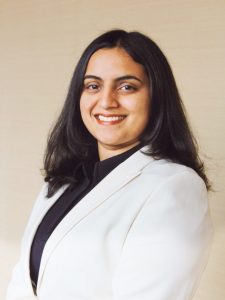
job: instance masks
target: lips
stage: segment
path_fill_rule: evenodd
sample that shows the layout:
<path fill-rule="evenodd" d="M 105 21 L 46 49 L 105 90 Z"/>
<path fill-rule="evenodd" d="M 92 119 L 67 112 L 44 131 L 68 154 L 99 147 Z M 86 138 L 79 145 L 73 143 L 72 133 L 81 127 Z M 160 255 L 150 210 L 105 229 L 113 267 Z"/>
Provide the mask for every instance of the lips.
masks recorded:
<path fill-rule="evenodd" d="M 96 114 L 95 117 L 98 123 L 102 125 L 112 125 L 120 123 L 126 118 L 126 115 L 110 114 L 111 115 L 100 114 Z"/>

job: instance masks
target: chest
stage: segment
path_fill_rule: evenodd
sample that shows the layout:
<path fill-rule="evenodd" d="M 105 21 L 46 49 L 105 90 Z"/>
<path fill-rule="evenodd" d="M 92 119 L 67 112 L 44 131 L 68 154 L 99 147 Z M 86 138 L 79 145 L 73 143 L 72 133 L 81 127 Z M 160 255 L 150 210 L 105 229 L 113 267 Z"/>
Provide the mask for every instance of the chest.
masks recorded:
<path fill-rule="evenodd" d="M 61 286 L 58 292 L 60 294 L 62 290 L 69 291 L 73 287 L 75 294 L 90 293 L 91 299 L 107 299 L 112 292 L 112 279 L 122 254 L 124 244 L 134 221 L 145 202 L 147 193 L 144 190 L 140 191 L 138 183 L 134 182 L 127 187 L 124 187 L 111 196 L 99 206 L 94 209 L 84 218 L 70 228 L 52 250 L 44 267 L 43 274 L 38 285 L 39 287 L 39 293 L 45 294 L 45 289 L 48 289 L 48 296 L 50 291 L 55 291 L 56 287 Z M 59 225 L 47 243 L 51 243 L 51 239 L 57 238 L 57 232 L 61 230 L 79 209 L 79 202 L 69 213 L 66 217 Z M 84 287 L 88 281 L 89 286 L 88 290 Z M 62 289 L 62 284 L 65 285 Z"/>

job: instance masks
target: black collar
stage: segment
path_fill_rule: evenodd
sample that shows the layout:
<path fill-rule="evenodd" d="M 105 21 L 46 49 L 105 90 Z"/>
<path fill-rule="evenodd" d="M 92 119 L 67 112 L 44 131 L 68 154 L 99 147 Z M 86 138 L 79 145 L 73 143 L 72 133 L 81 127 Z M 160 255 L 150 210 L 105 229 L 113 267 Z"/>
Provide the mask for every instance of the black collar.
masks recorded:
<path fill-rule="evenodd" d="M 141 148 L 140 144 L 122 153 L 114 156 L 104 160 L 100 161 L 97 153 L 94 153 L 90 160 L 83 162 L 79 163 L 76 168 L 74 172 L 74 176 L 76 177 L 79 182 L 84 180 L 84 178 L 88 179 L 94 186 L 98 183 L 114 169 L 120 164 L 123 162 L 134 153 Z"/>

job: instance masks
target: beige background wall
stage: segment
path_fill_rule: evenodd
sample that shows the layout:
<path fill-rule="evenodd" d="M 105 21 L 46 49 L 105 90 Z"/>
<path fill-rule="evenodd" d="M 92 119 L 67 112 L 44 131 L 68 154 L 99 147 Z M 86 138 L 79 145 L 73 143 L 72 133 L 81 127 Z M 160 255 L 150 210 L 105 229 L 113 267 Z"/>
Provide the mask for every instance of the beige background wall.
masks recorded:
<path fill-rule="evenodd" d="M 166 54 L 171 64 L 192 124 L 201 145 L 201 152 L 205 158 L 208 170 L 216 192 L 210 194 L 211 211 L 215 229 L 215 237 L 210 260 L 194 300 L 225 300 L 225 165 L 225 90 L 224 86 L 225 64 L 225 0 L 112 0 L 0 0 L 0 185 L 0 298 L 3 298 L 12 267 L 18 258 L 19 242 L 35 198 L 42 183 L 40 171 L 47 133 L 64 100 L 71 75 L 79 55 L 90 40 L 105 30 L 121 27 L 130 30 L 139 30 L 149 35 L 159 44 Z"/>

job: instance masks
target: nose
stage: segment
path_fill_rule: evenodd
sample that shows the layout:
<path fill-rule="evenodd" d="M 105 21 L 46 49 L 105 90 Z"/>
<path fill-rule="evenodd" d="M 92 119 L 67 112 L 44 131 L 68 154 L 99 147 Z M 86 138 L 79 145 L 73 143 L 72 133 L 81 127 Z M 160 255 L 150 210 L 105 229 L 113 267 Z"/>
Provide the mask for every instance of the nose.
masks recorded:
<path fill-rule="evenodd" d="M 119 105 L 117 97 L 115 91 L 111 88 L 104 88 L 99 96 L 99 98 L 98 103 L 101 108 L 106 109 L 113 108 L 117 108 Z"/>

